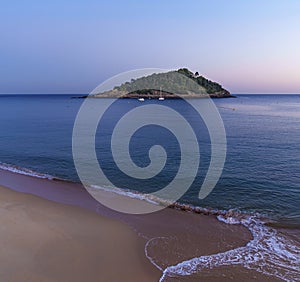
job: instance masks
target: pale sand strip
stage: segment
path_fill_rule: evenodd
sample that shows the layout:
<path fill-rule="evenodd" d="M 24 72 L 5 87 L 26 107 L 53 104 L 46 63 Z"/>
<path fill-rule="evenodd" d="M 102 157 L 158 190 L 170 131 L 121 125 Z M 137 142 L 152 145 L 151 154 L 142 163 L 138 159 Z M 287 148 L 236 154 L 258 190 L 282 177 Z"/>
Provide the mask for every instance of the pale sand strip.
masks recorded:
<path fill-rule="evenodd" d="M 108 219 L 82 208 L 55 203 L 35 196 L 13 191 L 0 186 L 0 281 L 5 282 L 26 282 L 42 282 L 59 281 L 63 282 L 102 281 L 158 281 L 161 273 L 153 267 L 144 255 L 144 250 L 139 238 L 128 226 L 112 219 Z"/>

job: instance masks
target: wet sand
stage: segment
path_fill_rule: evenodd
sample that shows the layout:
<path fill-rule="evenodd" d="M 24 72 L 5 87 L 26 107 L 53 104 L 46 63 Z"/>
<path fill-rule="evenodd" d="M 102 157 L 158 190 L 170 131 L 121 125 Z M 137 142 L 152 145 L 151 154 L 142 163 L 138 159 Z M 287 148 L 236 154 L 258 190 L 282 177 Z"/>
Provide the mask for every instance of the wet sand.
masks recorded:
<path fill-rule="evenodd" d="M 252 238 L 251 233 L 244 227 L 240 225 L 230 225 L 222 223 L 212 216 L 191 213 L 168 208 L 161 211 L 145 215 L 131 215 L 119 213 L 109 209 L 100 204 L 79 184 L 36 178 L 7 171 L 0 170 L 0 184 L 16 191 L 12 191 L 5 188 L 0 188 L 2 217 L 0 238 L 1 250 L 1 258 L 0 269 L 7 277 L 6 281 L 158 281 L 164 268 L 190 258 L 222 252 L 247 244 Z M 168 278 L 166 281 L 278 281 L 273 277 L 266 276 L 243 268 L 230 266 L 222 269 L 217 268 L 205 273 L 194 276 Z M 116 198 L 117 196 L 107 192 L 101 192 L 103 197 Z M 118 200 L 131 201 L 140 201 L 135 199 L 125 199 L 120 196 Z"/>

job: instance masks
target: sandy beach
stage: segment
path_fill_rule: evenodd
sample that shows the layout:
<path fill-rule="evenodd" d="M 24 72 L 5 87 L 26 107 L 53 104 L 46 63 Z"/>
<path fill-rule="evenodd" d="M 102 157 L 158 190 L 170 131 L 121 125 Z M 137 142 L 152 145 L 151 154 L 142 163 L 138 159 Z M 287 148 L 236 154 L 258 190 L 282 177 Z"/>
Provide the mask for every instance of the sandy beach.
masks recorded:
<path fill-rule="evenodd" d="M 121 222 L 103 217 L 95 213 L 80 208 L 55 203 L 35 196 L 13 191 L 4 187 L 0 187 L 1 198 L 0 203 L 1 214 L 0 233 L 1 238 L 0 243 L 0 265 L 1 281 L 46 281 L 121 281 L 153 281 L 158 280 L 160 273 L 150 263 L 144 255 L 144 250 L 137 235 L 127 226 Z"/>
<path fill-rule="evenodd" d="M 251 232 L 241 225 L 229 225 L 218 221 L 215 217 L 176 210 L 168 208 L 162 211 L 146 215 L 128 215 L 115 212 L 101 205 L 91 197 L 81 185 L 67 182 L 36 178 L 7 171 L 0 170 L 0 184 L 10 188 L 0 187 L 1 224 L 0 231 L 0 265 L 1 281 L 128 281 L 159 281 L 164 268 L 190 258 L 222 252 L 247 244 L 252 238 Z M 215 268 L 196 275 L 171 277 L 165 278 L 166 281 L 282 281 L 245 268 L 241 265 Z"/>

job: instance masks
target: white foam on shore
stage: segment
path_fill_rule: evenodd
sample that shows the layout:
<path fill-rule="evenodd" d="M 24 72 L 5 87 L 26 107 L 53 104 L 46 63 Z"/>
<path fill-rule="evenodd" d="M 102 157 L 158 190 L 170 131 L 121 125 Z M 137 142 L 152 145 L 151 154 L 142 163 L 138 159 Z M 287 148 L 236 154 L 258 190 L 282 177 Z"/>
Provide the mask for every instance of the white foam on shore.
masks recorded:
<path fill-rule="evenodd" d="M 150 194 L 147 194 L 139 192 L 133 190 L 123 189 L 115 187 L 106 187 L 95 185 L 90 185 L 90 188 L 116 194 L 119 195 L 131 198 L 140 200 L 145 201 L 152 204 L 157 205 L 163 205 L 167 206 L 172 203 L 167 201 L 161 200 L 161 199 Z"/>
<path fill-rule="evenodd" d="M 39 178 L 52 180 L 56 178 L 55 177 L 50 175 L 46 174 L 39 173 L 26 168 L 24 168 L 17 166 L 4 163 L 0 163 L 0 169 L 8 171 L 15 173 Z"/>
<path fill-rule="evenodd" d="M 165 237 L 155 237 L 151 239 L 147 241 L 147 242 L 144 249 L 145 250 L 145 254 L 146 256 L 154 266 L 156 266 L 159 270 L 163 272 L 165 270 L 162 267 L 157 264 L 153 258 L 149 255 L 148 251 L 150 244 L 154 241 L 158 239 L 166 239 L 164 238 L 168 239 Z"/>
<path fill-rule="evenodd" d="M 160 281 L 164 281 L 168 277 L 186 276 L 198 273 L 205 270 L 221 266 L 240 265 L 248 269 L 255 270 L 261 273 L 281 279 L 288 282 L 293 282 L 300 281 L 300 274 L 299 270 L 300 260 L 300 249 L 294 241 L 272 228 L 265 225 L 266 224 L 255 216 L 244 216 L 240 215 L 240 218 L 229 216 L 218 215 L 219 220 L 228 224 L 242 224 L 250 230 L 254 238 L 244 246 L 221 253 L 210 255 L 197 257 L 181 262 L 176 265 L 167 267 L 164 271 Z"/>

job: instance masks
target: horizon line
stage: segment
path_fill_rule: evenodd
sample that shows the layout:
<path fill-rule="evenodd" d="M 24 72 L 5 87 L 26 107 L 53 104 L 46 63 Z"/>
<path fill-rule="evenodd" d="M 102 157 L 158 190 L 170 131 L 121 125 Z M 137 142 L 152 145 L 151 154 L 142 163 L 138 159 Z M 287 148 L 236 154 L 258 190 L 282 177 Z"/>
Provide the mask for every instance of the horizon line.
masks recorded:
<path fill-rule="evenodd" d="M 66 93 L 62 92 L 58 92 L 56 93 L 0 93 L 0 95 L 88 95 L 91 93 L 75 93 L 70 92 Z M 247 92 L 244 92 L 240 93 L 229 93 L 232 95 L 300 95 L 300 92 L 286 93 L 273 93 L 269 92 L 265 93 L 256 92 L 256 93 Z"/>

